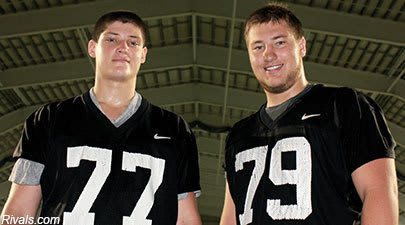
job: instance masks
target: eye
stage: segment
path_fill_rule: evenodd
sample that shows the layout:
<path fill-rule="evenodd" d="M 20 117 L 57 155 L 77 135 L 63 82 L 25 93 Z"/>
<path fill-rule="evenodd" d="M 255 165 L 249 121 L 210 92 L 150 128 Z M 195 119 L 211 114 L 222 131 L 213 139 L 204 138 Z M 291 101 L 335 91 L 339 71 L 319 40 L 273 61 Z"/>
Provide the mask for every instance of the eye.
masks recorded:
<path fill-rule="evenodd" d="M 107 37 L 106 40 L 106 42 L 112 43 L 116 42 L 116 39 L 109 37 Z"/>
<path fill-rule="evenodd" d="M 276 41 L 276 46 L 281 46 L 285 44 L 287 42 L 283 41 L 278 41 L 277 43 Z"/>
<path fill-rule="evenodd" d="M 139 46 L 139 42 L 135 41 L 129 41 L 128 44 L 130 46 Z"/>
<path fill-rule="evenodd" d="M 264 46 L 260 45 L 256 46 L 255 47 L 254 45 L 253 50 L 260 50 L 264 49 Z"/>

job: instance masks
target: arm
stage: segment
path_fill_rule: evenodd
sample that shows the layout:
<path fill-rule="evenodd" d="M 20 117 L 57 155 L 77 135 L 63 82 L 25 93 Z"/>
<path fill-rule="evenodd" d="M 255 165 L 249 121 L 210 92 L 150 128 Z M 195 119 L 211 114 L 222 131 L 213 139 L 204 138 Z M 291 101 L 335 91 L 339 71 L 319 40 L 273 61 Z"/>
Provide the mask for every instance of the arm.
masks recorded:
<path fill-rule="evenodd" d="M 4 207 L 2 212 L 2 216 L 7 215 L 17 217 L 24 217 L 28 215 L 30 217 L 35 217 L 42 197 L 40 185 L 22 185 L 13 183 L 11 187 L 8 199 Z M 8 222 L 3 224 L 9 224 Z"/>
<path fill-rule="evenodd" d="M 225 193 L 225 197 L 223 209 L 220 222 L 220 225 L 236 225 L 235 204 L 234 206 L 234 203 L 232 197 L 230 193 L 228 184 L 226 181 Z"/>
<path fill-rule="evenodd" d="M 195 195 L 193 192 L 189 192 L 187 197 L 184 199 L 178 201 L 178 214 L 177 225 L 201 225 L 201 220 L 198 212 Z"/>
<path fill-rule="evenodd" d="M 352 174 L 352 178 L 357 191 L 363 203 L 361 224 L 366 225 L 398 225 L 398 214 L 399 210 L 398 205 L 397 181 L 396 177 L 395 162 L 393 158 L 381 158 L 367 163 L 355 170 Z"/>

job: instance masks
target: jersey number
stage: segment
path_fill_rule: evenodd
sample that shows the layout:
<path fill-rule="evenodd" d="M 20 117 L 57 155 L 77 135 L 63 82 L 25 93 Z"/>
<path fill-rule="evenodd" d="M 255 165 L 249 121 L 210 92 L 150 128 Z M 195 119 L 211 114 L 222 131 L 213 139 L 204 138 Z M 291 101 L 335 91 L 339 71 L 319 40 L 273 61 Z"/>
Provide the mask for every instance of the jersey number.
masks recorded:
<path fill-rule="evenodd" d="M 111 150 L 86 146 L 81 146 L 79 147 L 69 147 L 67 150 L 67 167 L 70 168 L 79 166 L 81 160 L 95 161 L 96 165 L 94 170 L 78 199 L 72 211 L 73 212 L 64 212 L 64 225 L 90 225 L 94 224 L 94 220 L 95 214 L 90 212 L 89 211 L 91 207 L 107 178 L 111 170 L 112 152 Z M 153 205 L 154 199 L 154 195 L 162 182 L 165 163 L 164 159 L 155 158 L 151 156 L 135 153 L 123 152 L 122 166 L 122 170 L 132 172 L 136 172 L 136 167 L 140 167 L 152 170 L 151 171 L 150 179 L 147 184 L 130 216 L 123 216 L 123 225 L 151 225 L 152 221 L 146 218 Z"/>
<path fill-rule="evenodd" d="M 267 212 L 270 217 L 275 220 L 289 219 L 302 220 L 309 216 L 312 212 L 311 193 L 312 166 L 311 157 L 311 150 L 309 142 L 303 137 L 292 137 L 279 140 L 273 148 L 271 152 L 271 156 L 269 174 L 269 179 L 276 185 L 282 185 L 289 184 L 296 185 L 296 194 L 297 204 L 293 205 L 281 205 L 280 199 L 267 199 Z M 268 146 L 260 146 L 240 152 L 236 155 L 235 170 L 237 172 L 243 169 L 243 164 L 254 160 L 255 164 L 248 187 L 246 199 L 243 213 L 239 215 L 240 224 L 245 225 L 251 223 L 253 211 L 252 206 L 253 199 L 260 180 L 264 174 L 266 154 L 268 150 Z M 296 151 L 296 170 L 283 170 L 281 163 L 282 152 L 289 152 Z"/>

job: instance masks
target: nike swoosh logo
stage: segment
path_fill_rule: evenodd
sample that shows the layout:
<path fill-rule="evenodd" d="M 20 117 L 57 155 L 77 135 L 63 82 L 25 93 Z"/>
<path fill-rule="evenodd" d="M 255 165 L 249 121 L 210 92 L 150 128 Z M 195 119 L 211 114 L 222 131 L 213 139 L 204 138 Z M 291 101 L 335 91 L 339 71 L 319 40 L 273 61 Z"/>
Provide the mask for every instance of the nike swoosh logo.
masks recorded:
<path fill-rule="evenodd" d="M 306 113 L 302 116 L 302 120 L 305 120 L 312 117 L 317 117 L 321 115 L 322 114 L 311 114 L 307 115 Z"/>
<path fill-rule="evenodd" d="M 163 136 L 158 136 L 157 132 L 154 136 L 154 139 L 171 139 L 171 137 Z"/>

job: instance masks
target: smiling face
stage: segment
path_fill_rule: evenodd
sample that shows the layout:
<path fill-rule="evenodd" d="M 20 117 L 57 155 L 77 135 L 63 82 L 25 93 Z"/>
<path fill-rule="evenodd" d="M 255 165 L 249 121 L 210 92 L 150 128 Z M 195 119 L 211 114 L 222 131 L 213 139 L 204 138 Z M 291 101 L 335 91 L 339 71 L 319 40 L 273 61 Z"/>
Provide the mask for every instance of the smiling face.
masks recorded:
<path fill-rule="evenodd" d="M 101 33 L 99 38 L 97 41 L 91 40 L 88 45 L 88 51 L 90 56 L 96 59 L 96 78 L 107 79 L 117 81 L 124 81 L 130 79 L 136 80 L 136 76 L 142 63 L 144 63 L 146 59 L 147 49 L 144 45 L 145 39 L 144 41 L 140 28 L 131 23 L 124 23 L 117 21 L 108 25 L 105 30 Z"/>
<path fill-rule="evenodd" d="M 304 37 L 297 39 L 294 32 L 284 20 L 279 23 L 277 22 L 270 22 L 261 24 L 253 25 L 250 29 L 246 37 L 246 41 L 247 45 L 252 69 L 258 81 L 264 89 L 266 93 L 277 94 L 285 92 L 296 86 L 304 86 L 303 80 L 304 74 L 302 59 L 305 55 L 306 51 L 305 45 L 306 43 Z"/>

